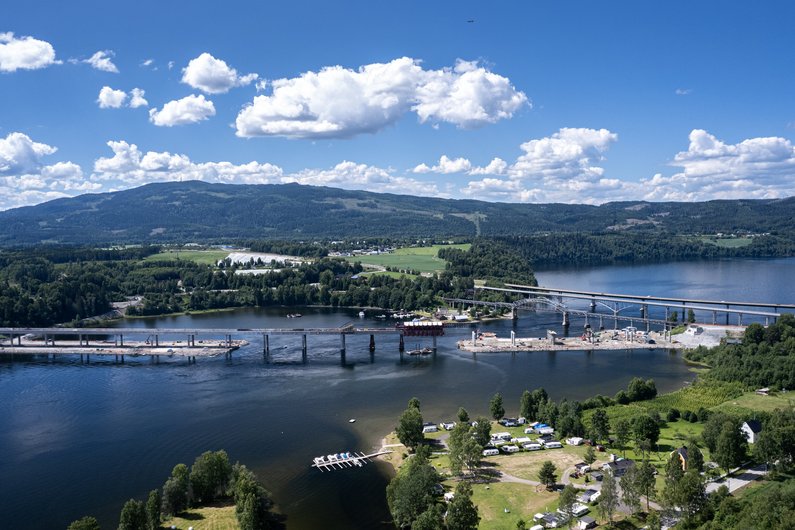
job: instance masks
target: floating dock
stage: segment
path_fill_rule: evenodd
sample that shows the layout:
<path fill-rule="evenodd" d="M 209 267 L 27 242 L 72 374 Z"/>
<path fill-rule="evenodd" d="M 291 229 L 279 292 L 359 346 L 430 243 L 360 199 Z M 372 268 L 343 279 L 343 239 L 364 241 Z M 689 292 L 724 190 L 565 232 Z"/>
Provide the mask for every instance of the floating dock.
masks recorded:
<path fill-rule="evenodd" d="M 343 453 L 331 455 L 324 457 L 316 457 L 312 466 L 318 469 L 322 472 L 357 467 L 361 467 L 370 462 L 370 459 L 381 455 L 387 454 L 393 452 L 388 450 L 383 450 L 370 454 L 358 453 Z"/>

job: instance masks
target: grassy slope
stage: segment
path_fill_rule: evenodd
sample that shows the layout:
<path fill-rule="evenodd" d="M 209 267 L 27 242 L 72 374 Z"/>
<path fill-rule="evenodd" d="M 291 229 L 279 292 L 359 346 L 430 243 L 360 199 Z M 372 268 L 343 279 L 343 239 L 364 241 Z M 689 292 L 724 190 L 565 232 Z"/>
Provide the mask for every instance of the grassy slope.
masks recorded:
<path fill-rule="evenodd" d="M 445 261 L 437 257 L 439 249 L 450 246 L 464 250 L 469 250 L 470 244 L 461 244 L 459 245 L 437 245 L 426 247 L 409 247 L 397 249 L 392 253 L 372 256 L 360 256 L 348 258 L 350 262 L 359 261 L 363 264 L 397 267 L 404 269 L 413 269 L 422 272 L 435 272 L 444 270 L 445 266 Z"/>
<path fill-rule="evenodd" d="M 212 506 L 193 509 L 188 510 L 179 517 L 175 517 L 165 521 L 161 524 L 161 528 L 169 529 L 173 526 L 180 530 L 186 530 L 191 527 L 195 530 L 237 530 L 240 528 L 235 515 L 235 505 L 229 506 Z"/>

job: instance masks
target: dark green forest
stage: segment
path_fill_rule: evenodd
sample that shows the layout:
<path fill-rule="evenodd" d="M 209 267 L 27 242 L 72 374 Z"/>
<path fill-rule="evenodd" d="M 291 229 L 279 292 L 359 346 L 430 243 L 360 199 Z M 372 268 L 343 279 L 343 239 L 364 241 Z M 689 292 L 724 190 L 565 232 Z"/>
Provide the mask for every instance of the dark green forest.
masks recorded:
<path fill-rule="evenodd" d="M 158 251 L 156 247 L 97 251 L 81 248 L 44 248 L 0 252 L 0 326 L 47 326 L 59 323 L 79 324 L 80 320 L 110 312 L 112 303 L 140 296 L 143 302 L 127 309 L 127 315 L 142 316 L 236 307 L 294 306 L 311 305 L 374 307 L 399 310 L 429 309 L 441 305 L 440 297 L 464 297 L 473 286 L 474 277 L 486 277 L 496 281 L 521 278 L 529 282 L 535 282 L 530 266 L 502 244 L 477 242 L 470 251 L 455 255 L 455 264 L 442 273 L 429 276 L 395 278 L 384 275 L 362 275 L 361 264 L 324 257 L 311 262 L 258 275 L 236 274 L 238 266 L 217 267 L 179 259 L 145 261 L 140 259 Z M 314 247 L 281 246 L 277 244 L 270 249 L 305 251 Z M 504 299 L 499 293 L 493 293 L 496 298 Z"/>

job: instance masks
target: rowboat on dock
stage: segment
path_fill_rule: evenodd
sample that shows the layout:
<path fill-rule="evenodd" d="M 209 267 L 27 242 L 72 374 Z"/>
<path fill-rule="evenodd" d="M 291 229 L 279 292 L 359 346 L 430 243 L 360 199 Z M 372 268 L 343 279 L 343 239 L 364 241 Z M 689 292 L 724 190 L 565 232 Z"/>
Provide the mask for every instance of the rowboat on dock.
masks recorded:
<path fill-rule="evenodd" d="M 317 468 L 322 472 L 339 469 L 358 467 L 362 467 L 371 461 L 369 459 L 392 452 L 387 450 L 383 450 L 369 454 L 345 452 L 332 454 L 325 456 L 315 457 L 312 466 Z"/>

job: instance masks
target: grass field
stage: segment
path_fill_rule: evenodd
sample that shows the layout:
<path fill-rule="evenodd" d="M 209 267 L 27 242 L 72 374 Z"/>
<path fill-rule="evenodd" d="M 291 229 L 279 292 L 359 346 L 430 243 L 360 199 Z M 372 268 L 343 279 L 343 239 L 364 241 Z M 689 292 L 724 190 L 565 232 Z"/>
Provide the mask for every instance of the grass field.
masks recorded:
<path fill-rule="evenodd" d="M 229 255 L 229 251 L 217 250 L 169 250 L 161 253 L 154 254 L 145 258 L 145 261 L 156 261 L 180 259 L 194 261 L 201 264 L 207 264 L 214 265 L 220 260 L 225 258 Z"/>
<path fill-rule="evenodd" d="M 161 525 L 161 529 L 169 529 L 173 526 L 177 529 L 182 530 L 186 530 L 191 527 L 195 530 L 237 530 L 240 528 L 235 514 L 235 505 L 223 505 L 221 506 L 212 506 L 193 509 L 188 510 L 179 517 L 175 517 L 165 521 Z"/>
<path fill-rule="evenodd" d="M 737 248 L 747 246 L 753 243 L 753 238 L 740 237 L 734 238 L 720 238 L 702 237 L 701 240 L 705 243 L 727 248 Z"/>
<path fill-rule="evenodd" d="M 787 409 L 795 406 L 795 395 L 790 393 L 780 394 L 773 394 L 766 396 L 758 395 L 753 392 L 748 392 L 734 399 L 729 400 L 717 406 L 712 409 L 729 413 L 744 414 L 754 411 L 762 411 L 771 412 L 777 409 Z"/>
<path fill-rule="evenodd" d="M 532 521 L 533 514 L 552 510 L 557 506 L 559 495 L 554 492 L 548 492 L 542 487 L 537 488 L 523 484 L 513 483 L 493 483 L 489 484 L 473 484 L 473 502 L 478 508 L 481 519 L 480 528 L 499 530 L 515 530 L 518 519 L 523 519 L 526 523 Z M 528 529 L 533 524 L 527 524 Z"/>
<path fill-rule="evenodd" d="M 397 249 L 393 253 L 370 256 L 359 256 L 347 258 L 349 262 L 359 261 L 364 265 L 370 265 L 396 267 L 402 269 L 412 269 L 421 272 L 436 272 L 444 270 L 445 266 L 445 261 L 437 257 L 439 249 L 448 247 L 457 248 L 464 250 L 469 250 L 470 244 L 461 244 L 457 245 L 437 245 L 426 247 L 409 247 Z"/>

